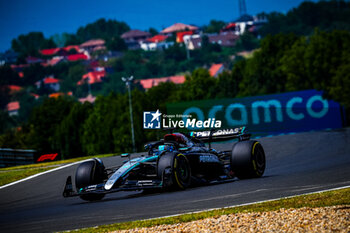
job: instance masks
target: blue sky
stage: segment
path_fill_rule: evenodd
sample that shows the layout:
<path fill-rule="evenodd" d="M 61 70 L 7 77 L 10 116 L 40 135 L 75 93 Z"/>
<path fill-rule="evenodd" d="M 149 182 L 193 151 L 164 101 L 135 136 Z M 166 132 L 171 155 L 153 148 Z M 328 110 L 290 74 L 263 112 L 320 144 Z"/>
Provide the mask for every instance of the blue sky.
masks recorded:
<path fill-rule="evenodd" d="M 208 24 L 211 19 L 228 21 L 236 19 L 239 15 L 238 4 L 238 0 L 179 0 L 175 1 L 153 0 L 134 0 L 130 1 L 124 0 L 61 0 L 57 1 L 43 0 L 9 0 L 11 1 L 0 0 L 0 52 L 8 49 L 11 45 L 11 40 L 21 34 L 25 34 L 32 31 L 42 31 L 46 37 L 65 32 L 74 33 L 79 27 L 95 21 L 100 18 L 114 19 L 126 22 L 131 28 L 145 30 L 151 27 L 160 30 L 177 22 L 190 24 L 194 24 L 199 26 Z M 266 12 L 277 11 L 285 13 L 292 8 L 297 6 L 304 0 L 246 0 L 247 12 L 252 15 L 262 12 Z"/>

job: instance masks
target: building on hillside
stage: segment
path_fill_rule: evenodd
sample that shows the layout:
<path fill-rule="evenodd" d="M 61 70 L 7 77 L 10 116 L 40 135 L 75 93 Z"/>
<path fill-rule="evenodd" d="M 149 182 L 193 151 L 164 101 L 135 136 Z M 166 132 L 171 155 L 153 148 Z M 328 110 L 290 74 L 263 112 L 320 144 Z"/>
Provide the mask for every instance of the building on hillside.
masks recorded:
<path fill-rule="evenodd" d="M 88 73 L 83 75 L 81 80 L 77 82 L 77 85 L 83 85 L 85 83 L 92 85 L 90 84 L 102 83 L 106 78 L 106 71 L 104 70 L 100 71 L 94 71 L 88 72 Z"/>
<path fill-rule="evenodd" d="M 17 53 L 12 50 L 8 50 L 4 53 L 0 53 L 0 66 L 6 64 L 12 64 L 16 62 L 18 57 L 18 53 Z"/>
<path fill-rule="evenodd" d="M 12 95 L 16 93 L 21 91 L 23 88 L 21 86 L 15 85 L 8 85 L 5 87 L 9 90 L 9 94 Z"/>
<path fill-rule="evenodd" d="M 175 44 L 171 41 L 166 41 L 168 37 L 169 36 L 163 35 L 156 35 L 152 37 L 147 39 L 147 40 L 140 42 L 140 48 L 146 51 L 151 51 L 167 49 Z"/>
<path fill-rule="evenodd" d="M 151 34 L 148 32 L 143 31 L 139 30 L 131 30 L 127 32 L 126 32 L 121 35 L 121 37 L 125 42 L 134 41 L 142 41 L 146 39 L 151 37 Z"/>
<path fill-rule="evenodd" d="M 56 48 L 44 49 L 40 50 L 40 53 L 45 56 L 66 56 L 70 54 L 80 53 L 79 52 L 81 51 L 79 47 L 80 46 L 74 45 L 70 45 L 65 47 L 60 48 Z"/>
<path fill-rule="evenodd" d="M 199 28 L 195 26 L 185 24 L 181 23 L 176 23 L 164 29 L 160 32 L 161 34 L 170 35 L 173 33 L 185 31 L 192 31 L 194 32 L 198 30 Z"/>
<path fill-rule="evenodd" d="M 87 41 L 83 43 L 79 46 L 80 48 L 85 50 L 89 52 L 89 53 L 100 50 L 106 50 L 105 44 L 105 40 L 101 39 L 93 39 L 88 41 Z"/>
<path fill-rule="evenodd" d="M 79 46 L 77 45 L 70 45 L 62 48 L 64 49 L 64 50 L 68 52 L 68 54 L 72 54 L 82 52 Z"/>
<path fill-rule="evenodd" d="M 139 30 L 131 30 L 127 32 L 126 32 L 121 35 L 121 37 L 124 41 L 128 47 L 128 49 L 132 49 L 131 50 L 140 48 L 140 44 L 139 43 L 151 37 L 151 34 L 148 32 L 143 31 Z"/>
<path fill-rule="evenodd" d="M 83 53 L 80 53 L 76 54 L 71 54 L 67 56 L 66 57 L 67 60 L 73 62 L 73 61 L 84 60 L 89 60 L 90 58 L 87 54 Z"/>
<path fill-rule="evenodd" d="M 13 101 L 15 102 L 11 102 L 7 104 L 6 109 L 10 117 L 11 116 L 18 115 L 18 112 L 20 108 L 20 104 L 19 101 Z"/>
<path fill-rule="evenodd" d="M 71 96 L 74 94 L 71 92 L 65 93 L 61 92 L 57 92 L 55 93 L 51 93 L 49 96 L 49 98 L 57 98 L 61 96 Z"/>
<path fill-rule="evenodd" d="M 176 42 L 179 43 L 183 43 L 184 41 L 183 37 L 187 35 L 192 35 L 195 33 L 192 31 L 184 31 L 180 32 L 177 32 L 176 35 Z"/>
<path fill-rule="evenodd" d="M 220 63 L 221 64 L 214 64 L 209 68 L 209 72 L 210 76 L 215 77 L 215 78 L 224 71 L 224 65 Z"/>
<path fill-rule="evenodd" d="M 229 32 L 222 32 L 224 33 L 216 34 L 211 34 L 205 35 L 209 38 L 209 43 L 215 43 L 220 45 L 224 47 L 231 47 L 235 46 L 237 41 L 239 38 L 239 36 L 233 33 Z M 185 35 L 183 38 L 186 45 L 188 49 L 192 50 L 201 48 L 202 44 L 202 36 L 198 35 Z"/>
<path fill-rule="evenodd" d="M 245 14 L 233 22 L 228 23 L 221 31 L 222 32 L 231 32 L 237 35 L 241 35 L 247 31 L 251 32 L 252 33 L 257 33 L 257 32 L 262 26 L 268 22 L 266 18 L 262 17 L 252 16 Z"/>
<path fill-rule="evenodd" d="M 36 82 L 35 84 L 38 89 L 40 89 L 42 86 L 47 89 L 50 89 L 56 92 L 59 91 L 60 87 L 60 81 L 62 81 L 53 77 L 55 76 L 48 76 L 41 80 Z"/>
<path fill-rule="evenodd" d="M 12 64 L 11 67 L 14 71 L 19 72 L 23 72 L 24 69 L 29 67 L 31 65 L 27 64 L 20 64 L 18 65 Z"/>
<path fill-rule="evenodd" d="M 25 58 L 27 64 L 30 64 L 43 63 L 46 61 L 40 58 L 29 56 L 27 58 L 26 56 L 26 60 Z"/>
<path fill-rule="evenodd" d="M 30 93 L 30 95 L 34 97 L 36 100 L 40 98 L 40 95 L 34 93 Z"/>
<path fill-rule="evenodd" d="M 91 95 L 90 93 L 89 95 L 84 98 L 79 98 L 79 100 L 78 98 L 79 102 L 83 103 L 87 102 L 94 103 L 96 99 L 96 97 Z"/>
<path fill-rule="evenodd" d="M 66 57 L 62 56 L 55 56 L 50 59 L 46 61 L 48 62 L 45 63 L 45 66 L 54 66 L 62 62 L 67 61 Z"/>
<path fill-rule="evenodd" d="M 182 84 L 186 81 L 185 76 L 181 75 L 177 75 L 179 76 L 173 76 L 157 78 L 146 79 L 138 80 L 135 82 L 139 82 L 145 90 L 147 90 L 155 86 L 157 86 L 161 83 L 170 82 L 177 84 Z"/>
<path fill-rule="evenodd" d="M 40 53 L 45 56 L 64 56 L 68 55 L 68 52 L 65 50 L 61 48 L 53 48 L 49 49 L 46 49 L 40 50 Z"/>

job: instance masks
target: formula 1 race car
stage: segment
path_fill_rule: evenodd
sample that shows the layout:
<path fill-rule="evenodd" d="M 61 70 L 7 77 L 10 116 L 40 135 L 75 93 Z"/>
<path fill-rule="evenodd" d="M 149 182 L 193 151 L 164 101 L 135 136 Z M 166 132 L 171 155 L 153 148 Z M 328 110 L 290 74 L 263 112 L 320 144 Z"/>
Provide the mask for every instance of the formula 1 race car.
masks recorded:
<path fill-rule="evenodd" d="M 216 131 L 192 132 L 188 134 L 178 133 L 174 133 L 166 134 L 162 140 L 144 145 L 148 155 L 144 155 L 130 160 L 130 154 L 123 154 L 120 156 L 128 158 L 120 167 L 106 169 L 100 159 L 95 158 L 82 163 L 77 167 L 75 175 L 75 181 L 76 191 L 73 191 L 72 178 L 68 176 L 63 194 L 64 197 L 79 196 L 82 200 L 93 201 L 102 199 L 106 194 L 121 191 L 155 189 L 159 188 L 164 189 L 185 189 L 191 185 L 206 184 L 222 182 L 233 180 L 235 176 L 240 179 L 253 178 L 261 177 L 265 169 L 265 154 L 262 145 L 257 141 L 249 139 L 251 135 L 245 132 L 245 127 Z M 228 151 L 217 151 L 211 147 L 211 142 L 227 140 L 238 139 L 233 145 L 232 150 Z M 209 143 L 207 147 L 204 143 Z"/>

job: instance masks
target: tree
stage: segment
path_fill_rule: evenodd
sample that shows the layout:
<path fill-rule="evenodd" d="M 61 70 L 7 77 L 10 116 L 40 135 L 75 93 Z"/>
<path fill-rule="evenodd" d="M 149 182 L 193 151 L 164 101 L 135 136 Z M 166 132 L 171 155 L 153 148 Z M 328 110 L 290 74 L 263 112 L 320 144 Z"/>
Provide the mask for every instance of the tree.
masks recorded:
<path fill-rule="evenodd" d="M 84 134 L 83 130 L 83 126 L 90 113 L 92 110 L 92 104 L 86 102 L 83 104 L 77 102 L 73 104 L 73 105 L 69 113 L 62 121 L 57 128 L 55 134 L 56 145 L 56 149 L 60 151 L 61 157 L 62 159 L 75 157 L 79 157 L 85 155 L 83 151 L 83 147 L 82 136 Z"/>
<path fill-rule="evenodd" d="M 7 112 L 3 111 L 0 108 L 0 135 L 5 133 L 6 131 L 10 129 L 16 125 L 16 123 L 13 118 L 9 116 Z"/>
<path fill-rule="evenodd" d="M 330 87 L 329 89 L 328 96 L 332 99 L 336 101 L 338 101 L 346 107 L 348 112 L 350 109 L 350 64 L 348 60 L 347 63 L 343 63 L 343 64 L 339 66 L 331 82 L 332 82 Z M 350 54 L 349 55 L 348 53 L 347 58 L 349 58 Z"/>
<path fill-rule="evenodd" d="M 59 97 L 58 99 L 53 98 L 45 99 L 41 105 L 34 108 L 27 124 L 33 129 L 33 134 L 28 143 L 30 145 L 35 149 L 42 153 L 50 153 L 56 151 L 59 147 L 59 143 L 55 139 L 56 131 L 58 127 L 64 119 L 69 113 L 74 102 L 72 99 Z"/>
<path fill-rule="evenodd" d="M 31 95 L 29 93 L 23 92 L 18 95 L 20 96 L 16 98 L 18 99 L 20 104 L 20 108 L 18 112 L 18 118 L 19 122 L 26 122 L 30 116 L 33 108 L 41 104 L 41 101 L 37 100 Z"/>
<path fill-rule="evenodd" d="M 216 89 L 218 90 L 216 97 L 219 98 L 233 98 L 237 96 L 239 92 L 239 83 L 243 80 L 245 68 L 246 61 L 242 60 L 235 64 L 235 65 L 231 72 L 226 71 L 222 73 L 218 76 L 217 87 Z"/>
<path fill-rule="evenodd" d="M 239 49 L 237 50 L 247 50 L 249 51 L 255 49 L 259 47 L 259 41 L 253 34 L 249 32 L 246 32 L 242 35 L 241 35 L 235 47 Z"/>
<path fill-rule="evenodd" d="M 51 48 L 55 48 L 56 46 L 52 39 L 45 39 L 45 38 L 42 32 L 31 32 L 29 33 L 23 36 L 23 34 L 12 40 L 12 49 L 20 54 L 20 56 L 39 56 L 39 50 L 42 49 Z"/>
<path fill-rule="evenodd" d="M 287 78 L 287 82 L 286 84 L 287 90 L 293 90 L 308 89 L 312 88 L 326 91 L 327 94 L 332 87 L 332 82 L 333 78 L 339 75 L 339 67 L 345 65 L 347 60 L 346 57 L 350 52 L 350 32 L 344 31 L 334 31 L 329 33 L 316 30 L 314 34 L 308 38 L 302 37 L 296 42 L 290 50 L 286 51 L 281 61 L 281 67 Z"/>
<path fill-rule="evenodd" d="M 86 72 L 86 69 L 84 65 L 78 63 L 73 65 L 68 68 L 68 74 L 64 77 L 62 82 L 61 83 L 61 88 L 60 86 L 61 91 L 66 92 L 75 90 L 77 83 L 82 77 Z"/>
<path fill-rule="evenodd" d="M 156 28 L 150 27 L 148 30 L 149 34 L 150 32 L 152 36 L 154 36 L 158 34 L 159 34 L 158 30 L 154 29 Z"/>
<path fill-rule="evenodd" d="M 219 33 L 222 28 L 223 30 L 223 27 L 227 24 L 223 21 L 217 20 L 211 20 L 209 24 L 210 25 L 205 26 L 204 28 L 204 32 L 207 33 Z"/>
<path fill-rule="evenodd" d="M 100 38 L 105 40 L 108 41 L 112 38 L 116 38 L 118 37 L 125 32 L 130 30 L 130 28 L 126 23 L 117 21 L 115 20 L 108 20 L 101 18 L 94 22 L 89 24 L 84 27 L 80 27 L 76 33 L 77 37 L 80 41 L 86 41 L 92 39 Z"/>
<path fill-rule="evenodd" d="M 207 69 L 199 68 L 195 70 L 194 70 L 191 75 L 186 76 L 186 81 L 178 94 L 178 97 L 177 101 L 194 100 L 200 100 L 204 99 L 213 98 L 216 96 L 216 84 L 217 80 L 215 78 L 211 77 Z"/>
<path fill-rule="evenodd" d="M 281 60 L 286 50 L 289 50 L 297 39 L 297 37 L 293 34 L 280 34 L 273 36 L 268 36 L 261 41 L 261 49 L 255 52 L 253 57 L 245 63 L 236 63 L 244 66 L 243 78 L 239 85 L 239 96 L 246 96 L 262 94 L 276 93 L 285 91 L 286 76 L 281 68 Z"/>
<path fill-rule="evenodd" d="M 270 34 L 274 35 L 280 33 L 293 33 L 299 35 L 311 35 L 315 27 L 317 27 L 321 30 L 330 32 L 335 29 L 342 30 L 350 30 L 350 2 L 341 0 L 334 0 L 332 1 L 322 1 L 316 2 L 306 1 L 302 3 L 296 8 L 294 8 L 285 14 L 274 12 L 266 15 L 269 22 L 261 27 L 260 32 L 263 36 Z"/>
<path fill-rule="evenodd" d="M 127 46 L 123 39 L 121 39 L 118 35 L 117 37 L 113 37 L 108 40 L 107 41 L 106 45 L 108 50 L 117 51 L 123 51 L 127 50 Z"/>

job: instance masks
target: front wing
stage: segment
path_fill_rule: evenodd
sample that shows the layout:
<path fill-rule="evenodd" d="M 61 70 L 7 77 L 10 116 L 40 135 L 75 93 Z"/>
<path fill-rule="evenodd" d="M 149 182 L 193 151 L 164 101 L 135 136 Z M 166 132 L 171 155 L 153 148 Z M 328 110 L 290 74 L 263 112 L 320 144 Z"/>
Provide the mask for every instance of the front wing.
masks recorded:
<path fill-rule="evenodd" d="M 109 190 L 104 189 L 104 187 L 105 183 L 103 183 L 95 185 L 91 185 L 76 191 L 73 190 L 73 188 L 71 176 L 68 176 L 66 182 L 65 187 L 63 192 L 63 196 L 66 197 L 71 197 L 94 193 L 95 194 L 104 194 L 117 192 L 122 191 L 137 191 L 147 189 L 152 189 L 163 188 L 163 182 L 159 180 L 142 180 L 136 181 L 132 180 L 128 180 L 123 184 L 116 188 L 113 188 Z"/>

